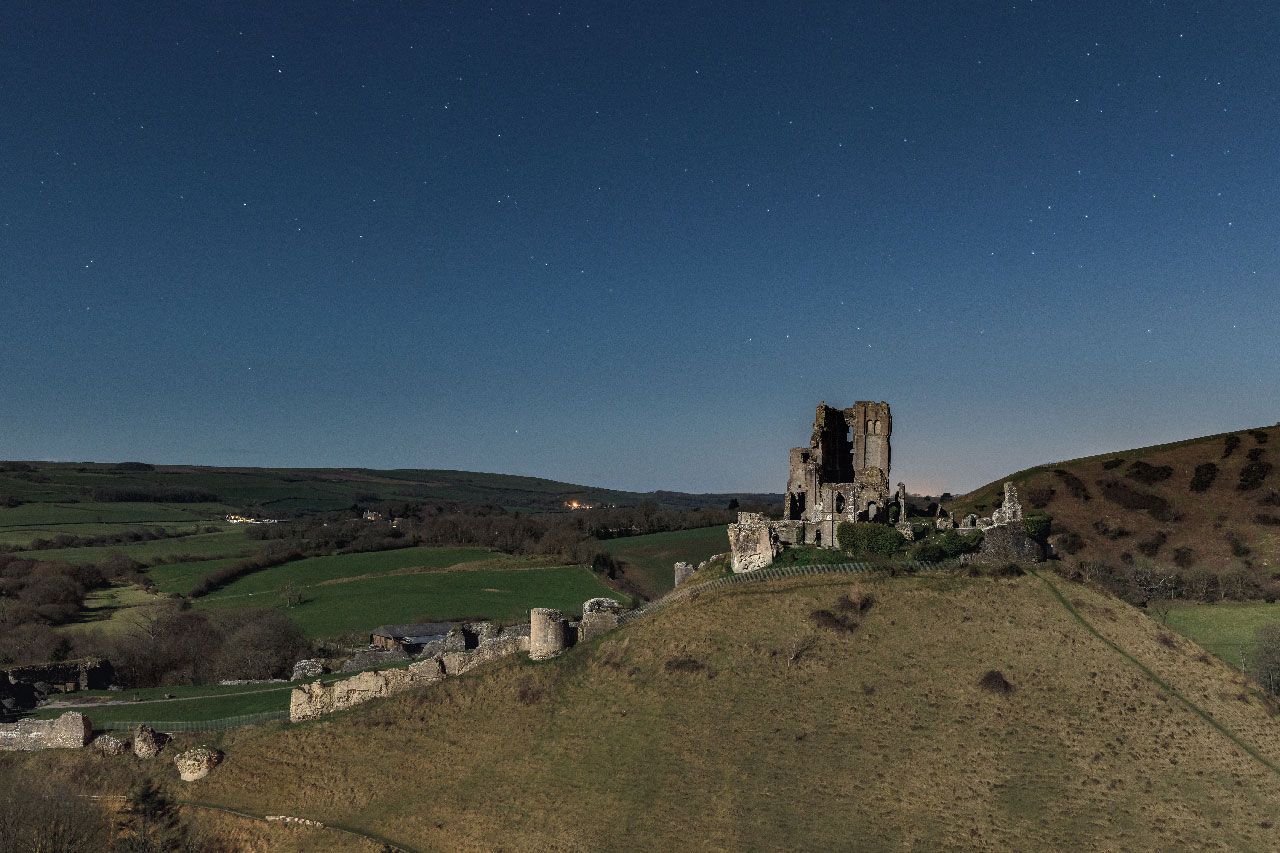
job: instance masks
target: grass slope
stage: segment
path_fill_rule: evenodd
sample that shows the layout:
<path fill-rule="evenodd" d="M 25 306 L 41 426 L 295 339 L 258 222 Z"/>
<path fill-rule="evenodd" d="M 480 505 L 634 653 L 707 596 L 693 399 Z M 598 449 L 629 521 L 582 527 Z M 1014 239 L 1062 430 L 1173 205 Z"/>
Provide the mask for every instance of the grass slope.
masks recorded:
<path fill-rule="evenodd" d="M 1025 508 L 1053 515 L 1055 533 L 1072 532 L 1080 537 L 1079 547 L 1068 559 L 1097 561 L 1115 565 L 1131 559 L 1171 564 L 1177 559 L 1186 564 L 1216 572 L 1247 567 L 1266 573 L 1280 566 L 1280 428 L 1268 427 L 1089 457 L 1024 470 L 1002 478 L 955 500 L 951 508 L 958 514 L 988 514 L 1001 502 L 1003 481 L 1012 480 L 1018 487 Z M 1273 466 L 1255 488 L 1241 489 L 1242 473 L 1254 462 Z M 1135 463 L 1169 471 L 1167 478 L 1148 483 L 1130 476 Z M 1190 488 L 1198 466 L 1210 464 L 1218 468 L 1211 484 L 1200 492 Z M 1165 503 L 1165 511 L 1128 507 L 1134 494 Z M 1224 459 L 1229 440 L 1239 444 Z M 1265 523 L 1263 516 L 1278 517 L 1275 523 Z"/>
<path fill-rule="evenodd" d="M 673 568 L 675 562 L 682 561 L 696 565 L 709 557 L 729 550 L 726 526 L 718 526 L 604 540 L 600 549 L 627 563 L 629 577 L 633 572 L 651 595 L 659 595 L 673 588 Z"/>
<path fill-rule="evenodd" d="M 216 739 L 229 758 L 214 774 L 182 792 L 203 802 L 253 813 L 294 814 L 368 830 L 418 850 L 492 848 L 495 838 L 518 850 L 727 849 L 1270 849 L 1280 800 L 1280 730 L 1258 695 L 1236 672 L 1119 601 L 1057 579 L 849 578 L 823 576 L 728 587 L 675 605 L 544 665 L 515 658 L 430 688 L 305 725 L 272 724 L 228 733 Z M 809 614 L 835 605 L 853 583 L 877 599 L 854 631 L 833 630 Z M 43 755 L 39 759 L 89 773 L 105 759 L 86 751 Z M 1015 687 L 1007 694 L 983 690 L 978 681 L 990 669 L 999 669 Z"/>

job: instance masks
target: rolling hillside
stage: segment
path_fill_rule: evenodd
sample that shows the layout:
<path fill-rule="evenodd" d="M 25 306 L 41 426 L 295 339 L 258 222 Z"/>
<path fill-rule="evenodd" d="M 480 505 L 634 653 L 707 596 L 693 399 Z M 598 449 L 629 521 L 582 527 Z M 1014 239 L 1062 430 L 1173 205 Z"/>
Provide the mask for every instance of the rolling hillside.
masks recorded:
<path fill-rule="evenodd" d="M 1237 672 L 1118 600 L 1049 575 L 998 579 L 948 575 L 892 577 L 813 576 L 731 586 L 686 600 L 544 664 L 514 658 L 430 688 L 305 725 L 273 724 L 226 733 L 218 741 L 228 760 L 205 781 L 173 789 L 181 797 L 246 813 L 299 815 L 389 838 L 411 850 L 834 849 L 1265 849 L 1273 846 L 1280 803 L 1280 732 L 1274 705 Z M 4 759 L 104 779 L 111 760 L 83 751 Z"/>
<path fill-rule="evenodd" d="M 9 530 L 60 528 L 53 532 L 104 533 L 116 524 L 156 524 L 217 518 L 229 512 L 255 508 L 281 516 L 344 509 L 358 503 L 425 501 L 497 505 L 513 510 L 546 511 L 563 510 L 567 502 L 631 505 L 649 501 L 674 508 L 712 506 L 723 507 L 731 497 L 744 502 L 778 502 L 778 495 L 699 495 L 665 491 L 648 493 L 620 491 L 521 476 L 447 470 L 277 469 L 90 463 L 0 462 L 0 538 Z"/>
<path fill-rule="evenodd" d="M 1200 571 L 1220 574 L 1243 570 L 1264 583 L 1280 565 L 1280 428 L 1267 427 L 1240 431 L 1035 467 L 996 481 L 954 501 L 949 507 L 958 517 L 970 512 L 988 514 L 999 504 L 1002 484 L 1007 478 L 1016 483 L 1027 511 L 1041 511 L 1053 516 L 1054 547 L 1067 560 L 1123 565 L 1143 561 L 1177 567 L 1185 575 Z"/>

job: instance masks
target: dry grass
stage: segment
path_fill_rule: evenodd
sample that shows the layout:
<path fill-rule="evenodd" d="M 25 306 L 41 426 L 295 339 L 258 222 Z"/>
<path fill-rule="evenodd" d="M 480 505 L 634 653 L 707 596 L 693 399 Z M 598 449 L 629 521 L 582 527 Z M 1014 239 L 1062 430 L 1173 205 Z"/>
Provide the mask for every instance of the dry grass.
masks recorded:
<path fill-rule="evenodd" d="M 860 579 L 857 590 L 840 578 L 802 578 L 725 588 L 681 603 L 544 665 L 513 659 L 416 694 L 376 703 L 316 723 L 240 730 L 219 739 L 228 760 L 207 779 L 183 789 L 192 798 L 254 813 L 288 813 L 367 829 L 421 850 L 826 849 L 1003 849 L 1267 849 L 1275 834 L 1264 826 L 1280 809 L 1278 777 L 1076 621 L 1040 578 L 917 577 Z M 1183 638 L 1164 639 L 1158 625 L 1125 604 L 1055 578 L 1056 585 L 1099 632 L 1273 761 L 1280 764 L 1280 729 L 1251 684 Z M 815 627 L 809 615 L 819 609 L 858 616 L 856 633 Z M 994 669 L 1017 689 L 997 695 L 979 684 Z M 95 761 L 91 756 L 66 752 L 45 761 Z M 842 604 L 862 597 L 875 603 L 862 611 Z"/>

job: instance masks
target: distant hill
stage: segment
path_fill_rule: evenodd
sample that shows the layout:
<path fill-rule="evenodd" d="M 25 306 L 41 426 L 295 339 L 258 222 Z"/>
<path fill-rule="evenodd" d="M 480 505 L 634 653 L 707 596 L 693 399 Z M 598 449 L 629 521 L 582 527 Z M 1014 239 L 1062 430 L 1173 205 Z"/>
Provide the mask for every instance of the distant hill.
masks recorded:
<path fill-rule="evenodd" d="M 939 575 L 910 577 L 814 576 L 731 586 L 689 598 L 542 665 L 513 658 L 413 694 L 373 703 L 311 724 L 254 726 L 217 736 L 227 760 L 206 779 L 175 794 L 244 813 L 295 815 L 382 836 L 416 850 L 928 849 L 1087 850 L 1273 848 L 1280 803 L 1280 736 L 1269 699 L 1237 672 L 1113 597 L 1047 575 L 1000 579 Z M 80 773 L 103 762 L 85 750 L 10 759 Z M 845 597 L 875 599 L 863 613 Z"/>
<path fill-rule="evenodd" d="M 970 512 L 987 515 L 999 503 L 1004 480 L 1016 483 L 1025 509 L 1052 515 L 1055 546 L 1065 559 L 1119 565 L 1143 561 L 1172 566 L 1193 574 L 1198 570 L 1220 574 L 1241 570 L 1264 582 L 1280 565 L 1280 430 L 1275 426 L 1233 432 L 1039 466 L 1004 477 L 953 501 L 949 507 L 957 516 Z"/>
<path fill-rule="evenodd" d="M 255 507 L 283 515 L 343 509 L 355 503 L 369 504 L 385 501 L 424 501 L 498 505 L 513 510 L 546 511 L 565 510 L 567 503 L 635 505 L 649 500 L 670 508 L 723 507 L 733 498 L 743 503 L 781 503 L 778 494 L 690 494 L 666 491 L 646 493 L 622 491 L 512 475 L 447 470 L 291 469 L 153 465 L 138 463 L 0 463 L 0 525 L 6 503 L 117 502 L 198 503 L 223 505 L 236 509 Z"/>

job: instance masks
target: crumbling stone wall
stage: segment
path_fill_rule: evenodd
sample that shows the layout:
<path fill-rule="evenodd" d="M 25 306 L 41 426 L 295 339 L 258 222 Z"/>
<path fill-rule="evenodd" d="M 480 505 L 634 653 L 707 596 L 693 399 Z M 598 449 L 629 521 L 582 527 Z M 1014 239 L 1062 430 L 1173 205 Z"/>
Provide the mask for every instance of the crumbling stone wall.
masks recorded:
<path fill-rule="evenodd" d="M 82 713 L 68 712 L 53 720 L 24 719 L 14 723 L 0 725 L 0 751 L 26 751 L 56 748 L 82 748 L 92 739 L 92 727 L 90 722 Z"/>
<path fill-rule="evenodd" d="M 728 534 L 732 556 L 732 568 L 734 572 L 743 572 L 755 570 L 770 565 L 782 548 L 781 541 L 769 520 L 762 513 L 739 513 L 737 523 L 728 525 Z"/>
<path fill-rule="evenodd" d="M 621 605 L 616 601 L 610 598 L 601 597 L 591 599 L 584 603 L 582 618 L 578 625 L 577 638 L 579 642 L 585 642 L 595 637 L 609 632 L 618 627 L 622 609 Z"/>
<path fill-rule="evenodd" d="M 487 638 L 473 649 L 451 651 L 416 662 L 406 668 L 364 672 L 347 679 L 327 684 L 318 681 L 295 688 L 290 695 L 290 720 L 296 722 L 330 714 L 372 700 L 392 696 L 414 687 L 437 682 L 448 676 L 460 675 L 476 667 L 529 649 L 529 638 L 518 629 L 507 631 L 494 627 L 483 632 Z"/>
<path fill-rule="evenodd" d="M 416 685 L 432 683 L 445 677 L 440 658 L 431 658 L 412 664 L 407 669 L 393 669 L 360 673 L 350 678 L 328 684 L 317 681 L 291 690 L 290 703 L 290 720 L 296 722 L 336 712 L 374 699 L 387 697 L 404 691 Z"/>
<path fill-rule="evenodd" d="M 109 688 L 114 680 L 114 669 L 110 662 L 103 658 L 89 657 L 61 662 L 8 667 L 6 672 L 8 682 L 13 685 L 29 685 L 37 688 L 37 692 L 44 694 L 55 692 L 72 692 L 82 690 Z"/>
<path fill-rule="evenodd" d="M 970 514 L 961 526 L 961 530 L 977 527 L 983 531 L 983 541 L 978 552 L 962 556 L 962 563 L 989 564 L 1027 562 L 1038 562 L 1044 560 L 1044 548 L 1025 531 L 1023 509 L 1019 501 L 1017 490 L 1012 482 L 1005 482 L 1004 487 L 1004 499 L 1001 506 L 995 510 L 989 518 L 977 519 Z"/>

